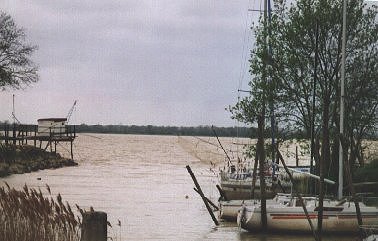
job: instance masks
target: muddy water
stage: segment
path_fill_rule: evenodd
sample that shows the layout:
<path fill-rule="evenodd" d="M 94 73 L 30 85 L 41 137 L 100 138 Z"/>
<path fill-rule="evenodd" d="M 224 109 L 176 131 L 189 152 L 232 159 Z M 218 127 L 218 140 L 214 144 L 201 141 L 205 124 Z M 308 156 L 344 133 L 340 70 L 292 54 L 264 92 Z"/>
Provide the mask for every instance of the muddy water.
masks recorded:
<path fill-rule="evenodd" d="M 184 166 L 190 165 L 205 193 L 212 201 L 217 201 L 217 192 L 215 187 L 217 179 L 211 169 L 210 161 L 219 162 L 223 161 L 222 150 L 201 140 L 191 137 L 157 136 L 81 134 L 75 142 L 74 154 L 80 166 L 63 168 L 54 170 L 45 170 L 33 173 L 12 176 L 2 179 L 18 189 L 26 183 L 31 187 L 40 188 L 45 192 L 45 184 L 49 185 L 54 195 L 59 194 L 71 204 L 76 204 L 87 209 L 91 206 L 96 210 L 107 211 L 109 220 L 113 225 L 108 234 L 114 240 L 246 240 L 312 240 L 311 236 L 256 235 L 241 231 L 234 223 L 222 223 L 216 228 L 201 200 L 193 190 L 193 183 Z M 234 153 L 240 149 L 237 145 L 232 145 L 233 140 L 224 138 L 224 145 Z M 341 237 L 329 237 L 325 240 L 355 240 L 355 238 Z M 62 155 L 68 155 L 67 146 L 58 146 Z M 213 143 L 217 142 L 212 138 L 204 140 Z M 120 220 L 121 226 L 116 225 Z"/>

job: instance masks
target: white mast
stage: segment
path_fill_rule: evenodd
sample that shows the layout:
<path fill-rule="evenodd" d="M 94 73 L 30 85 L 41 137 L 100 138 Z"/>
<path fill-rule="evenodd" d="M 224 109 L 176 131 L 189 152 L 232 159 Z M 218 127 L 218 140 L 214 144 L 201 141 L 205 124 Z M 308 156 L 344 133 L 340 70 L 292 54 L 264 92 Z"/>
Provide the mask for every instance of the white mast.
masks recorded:
<path fill-rule="evenodd" d="M 346 48 L 346 0 L 343 0 L 343 13 L 342 34 L 342 51 L 341 72 L 341 82 L 340 103 L 340 131 L 339 152 L 339 177 L 338 198 L 341 199 L 343 195 L 343 150 L 341 142 L 342 134 L 343 136 L 344 124 L 344 90 L 345 74 L 345 70 Z"/>

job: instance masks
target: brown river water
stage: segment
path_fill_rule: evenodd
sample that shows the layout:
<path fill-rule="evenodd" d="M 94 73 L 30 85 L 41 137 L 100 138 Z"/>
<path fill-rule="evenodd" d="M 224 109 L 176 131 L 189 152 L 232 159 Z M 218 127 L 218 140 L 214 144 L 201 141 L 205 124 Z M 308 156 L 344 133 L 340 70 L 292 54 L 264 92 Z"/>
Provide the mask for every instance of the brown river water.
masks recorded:
<path fill-rule="evenodd" d="M 16 188 L 20 188 L 26 183 L 29 187 L 40 188 L 47 195 L 45 185 L 48 184 L 51 188 L 53 195 L 61 194 L 63 198 L 71 204 L 76 204 L 87 209 L 91 206 L 96 210 L 105 211 L 108 215 L 108 219 L 113 227 L 108 229 L 108 236 L 116 240 L 234 240 L 242 241 L 283 240 L 297 241 L 304 240 L 314 240 L 311 236 L 268 234 L 264 235 L 252 234 L 239 229 L 235 223 L 221 222 L 219 226 L 215 226 L 199 196 L 193 189 L 194 185 L 185 167 L 190 165 L 204 192 L 210 199 L 217 202 L 218 194 L 215 186 L 218 180 L 215 173 L 211 169 L 210 161 L 220 163 L 224 158 L 222 150 L 208 143 L 217 143 L 215 138 L 205 138 L 166 136 L 91 134 L 80 134 L 74 143 L 74 156 L 79 165 L 75 167 L 69 167 L 10 176 L 1 179 Z M 221 138 L 222 144 L 233 153 L 240 152 L 240 147 L 230 138 Z M 330 236 L 323 240 L 356 240 L 356 238 Z M 58 146 L 59 152 L 63 155 L 69 156 L 67 146 Z M 245 139 L 240 142 L 249 143 Z M 118 227 L 118 219 L 122 225 Z"/>

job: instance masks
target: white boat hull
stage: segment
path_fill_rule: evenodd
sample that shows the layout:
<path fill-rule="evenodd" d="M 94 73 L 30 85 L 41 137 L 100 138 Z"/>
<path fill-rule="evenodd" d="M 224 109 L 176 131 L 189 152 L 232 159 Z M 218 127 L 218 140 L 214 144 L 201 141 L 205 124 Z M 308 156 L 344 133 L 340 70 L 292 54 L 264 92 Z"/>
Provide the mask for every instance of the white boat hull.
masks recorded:
<path fill-rule="evenodd" d="M 245 205 L 249 206 L 257 203 L 257 201 L 253 200 L 232 200 L 230 201 L 220 201 L 219 204 L 219 218 L 224 220 L 231 221 L 236 221 L 237 219 L 238 213 L 242 206 Z"/>
<path fill-rule="evenodd" d="M 311 229 L 308 221 L 302 207 L 284 207 L 275 205 L 277 206 L 267 206 L 267 230 L 277 232 L 290 232 L 311 233 Z M 343 206 L 341 211 L 323 211 L 323 219 L 322 230 L 325 232 L 337 232 L 350 233 L 358 232 L 359 228 L 356 217 L 354 204 L 347 204 Z M 243 207 L 241 211 L 239 212 L 237 220 L 239 225 L 244 229 L 252 232 L 261 230 L 261 211 L 260 206 L 250 206 L 248 207 Z M 378 209 L 373 207 L 368 207 L 364 206 L 360 208 L 364 225 L 373 225 L 378 224 Z M 317 228 L 317 211 L 314 211 L 314 207 L 309 207 L 309 216 L 315 229 Z"/>
<path fill-rule="evenodd" d="M 224 220 L 231 221 L 236 221 L 238 216 L 239 211 L 240 211 L 243 206 L 248 206 L 248 207 L 260 205 L 260 200 L 232 200 L 228 201 L 219 201 L 219 218 Z M 282 203 L 290 199 L 290 195 L 280 193 L 273 199 L 267 199 L 267 203 L 273 205 L 273 204 Z"/>

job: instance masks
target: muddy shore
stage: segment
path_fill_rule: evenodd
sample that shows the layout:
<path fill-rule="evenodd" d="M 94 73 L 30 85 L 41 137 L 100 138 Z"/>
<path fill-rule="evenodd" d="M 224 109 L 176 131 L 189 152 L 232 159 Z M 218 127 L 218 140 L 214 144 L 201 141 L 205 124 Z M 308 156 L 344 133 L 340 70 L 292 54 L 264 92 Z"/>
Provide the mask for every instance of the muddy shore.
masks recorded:
<path fill-rule="evenodd" d="M 54 169 L 69 166 L 74 166 L 78 165 L 74 160 L 62 157 L 59 153 L 54 153 L 48 152 L 42 149 L 37 148 L 33 146 L 23 145 L 19 146 L 7 145 L 0 145 L 0 177 L 4 177 L 13 174 L 19 174 L 32 172 L 45 169 Z"/>

